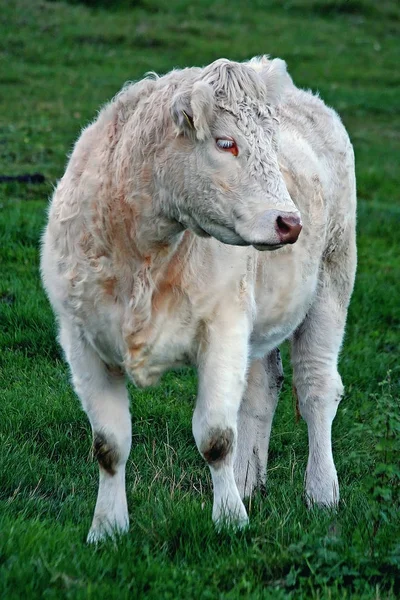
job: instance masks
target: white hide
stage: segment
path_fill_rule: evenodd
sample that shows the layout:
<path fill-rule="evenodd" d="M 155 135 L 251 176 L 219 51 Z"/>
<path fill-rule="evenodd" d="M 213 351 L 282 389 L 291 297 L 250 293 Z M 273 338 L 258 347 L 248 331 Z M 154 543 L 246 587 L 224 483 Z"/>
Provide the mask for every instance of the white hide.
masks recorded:
<path fill-rule="evenodd" d="M 269 437 L 282 376 L 277 348 L 285 339 L 292 339 L 293 377 L 301 414 L 308 424 L 309 456 L 306 472 L 307 502 L 334 507 L 340 496 L 331 447 L 331 427 L 343 389 L 337 365 L 356 266 L 355 233 L 356 199 L 353 150 L 338 116 L 317 97 L 294 86 L 282 62 L 261 58 L 242 65 L 223 60 L 203 69 L 188 69 L 128 86 L 100 112 L 98 119 L 82 133 L 52 200 L 42 251 L 42 278 L 60 326 L 60 341 L 71 369 L 73 385 L 91 422 L 100 469 L 100 486 L 89 542 L 129 527 L 125 485 L 125 467 L 131 444 L 131 426 L 125 374 L 139 387 L 154 385 L 166 370 L 189 362 L 197 366 L 199 382 L 198 397 L 192 421 L 195 442 L 210 466 L 214 492 L 213 520 L 243 525 L 248 519 L 242 499 L 266 478 Z M 303 228 L 296 243 L 279 248 L 274 220 L 279 211 L 301 216 Z M 222 135 L 236 138 L 239 149 L 238 157 L 221 152 L 214 140 Z M 272 251 L 258 252 L 251 244 L 259 244 Z"/>

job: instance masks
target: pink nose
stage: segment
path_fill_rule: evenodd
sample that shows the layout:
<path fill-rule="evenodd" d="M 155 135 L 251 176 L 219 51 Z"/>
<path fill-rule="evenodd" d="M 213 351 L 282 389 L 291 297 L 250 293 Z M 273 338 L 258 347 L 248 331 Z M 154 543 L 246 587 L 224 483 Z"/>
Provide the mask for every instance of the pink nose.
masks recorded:
<path fill-rule="evenodd" d="M 292 244 L 296 242 L 302 229 L 301 219 L 298 215 L 291 213 L 286 213 L 282 212 L 276 219 L 275 227 L 281 243 L 284 244 Z"/>

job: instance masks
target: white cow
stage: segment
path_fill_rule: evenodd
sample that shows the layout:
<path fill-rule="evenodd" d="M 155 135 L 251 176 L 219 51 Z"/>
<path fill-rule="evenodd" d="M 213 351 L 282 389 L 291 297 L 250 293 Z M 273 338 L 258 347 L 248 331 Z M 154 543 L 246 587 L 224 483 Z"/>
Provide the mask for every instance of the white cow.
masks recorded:
<path fill-rule="evenodd" d="M 213 519 L 218 523 L 245 524 L 248 518 L 241 498 L 265 479 L 269 438 L 282 374 L 277 346 L 290 337 L 292 344 L 292 362 L 300 412 L 309 427 L 309 456 L 306 474 L 306 495 L 308 502 L 330 507 L 338 502 L 339 488 L 331 448 L 331 427 L 343 390 L 337 364 L 356 267 L 355 226 L 356 193 L 352 145 L 338 116 L 317 97 L 294 86 L 283 61 L 264 57 L 242 64 L 221 59 L 204 68 L 178 69 L 160 78 L 152 76 L 124 88 L 81 135 L 52 199 L 42 253 L 42 278 L 60 327 L 60 341 L 71 369 L 73 385 L 90 420 L 100 472 L 98 498 L 88 540 L 92 542 L 129 527 L 124 473 L 131 445 L 131 423 L 125 375 L 139 387 L 155 384 L 165 370 L 190 362 L 196 365 L 198 373 L 198 396 L 193 418 L 193 433 L 198 449 L 210 467 L 214 492 Z"/>

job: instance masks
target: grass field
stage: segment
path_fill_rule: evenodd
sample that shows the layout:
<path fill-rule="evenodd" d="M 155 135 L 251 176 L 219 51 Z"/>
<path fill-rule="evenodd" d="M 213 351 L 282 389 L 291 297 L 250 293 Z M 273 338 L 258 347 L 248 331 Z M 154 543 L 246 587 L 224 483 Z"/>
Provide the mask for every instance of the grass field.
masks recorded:
<path fill-rule="evenodd" d="M 176 0 L 126 0 L 118 10 L 90 8 L 89 4 L 17 0 L 0 0 L 0 175 L 43 172 L 47 182 L 39 185 L 0 184 L 0 592 L 3 598 L 160 598 L 181 599 L 394 598 L 400 594 L 400 204 L 399 200 L 400 120 L 399 110 L 400 6 L 395 0 L 252 0 L 205 0 L 193 3 Z M 46 205 L 54 184 L 62 175 L 67 155 L 80 130 L 126 81 L 140 77 L 148 70 L 164 72 L 175 66 L 202 65 L 222 56 L 240 60 L 262 52 L 284 58 L 296 84 L 318 91 L 341 115 L 355 146 L 359 195 L 358 228 L 359 266 L 340 369 L 347 390 L 334 425 L 334 449 L 343 497 L 338 512 L 306 511 L 302 497 L 307 441 L 305 424 L 295 422 L 287 348 L 284 348 L 286 379 L 271 438 L 267 494 L 258 493 L 248 506 L 252 525 L 243 533 L 216 533 L 211 522 L 211 490 L 209 473 L 198 454 L 191 433 L 191 418 L 196 390 L 196 376 L 191 370 L 167 375 L 159 388 L 141 392 L 132 389 L 133 447 L 127 471 L 131 526 L 129 536 L 94 547 L 84 545 L 97 493 L 97 465 L 92 461 L 90 427 L 69 384 L 68 372 L 55 339 L 54 320 L 38 279 L 39 240 L 46 218 Z"/>

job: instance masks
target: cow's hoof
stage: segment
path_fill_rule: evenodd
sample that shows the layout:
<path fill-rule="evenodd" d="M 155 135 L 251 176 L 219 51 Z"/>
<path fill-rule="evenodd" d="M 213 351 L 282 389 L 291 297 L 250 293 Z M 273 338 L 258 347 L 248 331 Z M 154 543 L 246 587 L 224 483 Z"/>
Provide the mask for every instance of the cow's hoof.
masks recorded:
<path fill-rule="evenodd" d="M 249 519 L 245 508 L 242 502 L 238 502 L 229 508 L 225 505 L 213 508 L 213 520 L 218 531 L 219 530 L 226 528 L 238 530 L 242 529 L 248 525 Z"/>
<path fill-rule="evenodd" d="M 336 474 L 327 480 L 314 480 L 310 477 L 306 476 L 305 498 L 308 509 L 317 506 L 323 508 L 336 508 L 339 503 L 339 486 Z"/>
<path fill-rule="evenodd" d="M 247 527 L 249 523 L 249 519 L 247 515 L 240 517 L 229 515 L 230 516 L 224 515 L 218 519 L 214 521 L 216 529 L 218 532 L 225 529 L 229 529 L 234 531 L 238 531 L 242 530 Z"/>
<path fill-rule="evenodd" d="M 111 539 L 115 540 L 115 538 L 127 532 L 129 528 L 129 520 L 127 519 L 118 524 L 116 521 L 111 522 L 105 518 L 100 518 L 95 515 L 93 522 L 88 534 L 87 539 L 87 544 L 96 544 L 107 539 Z"/>

